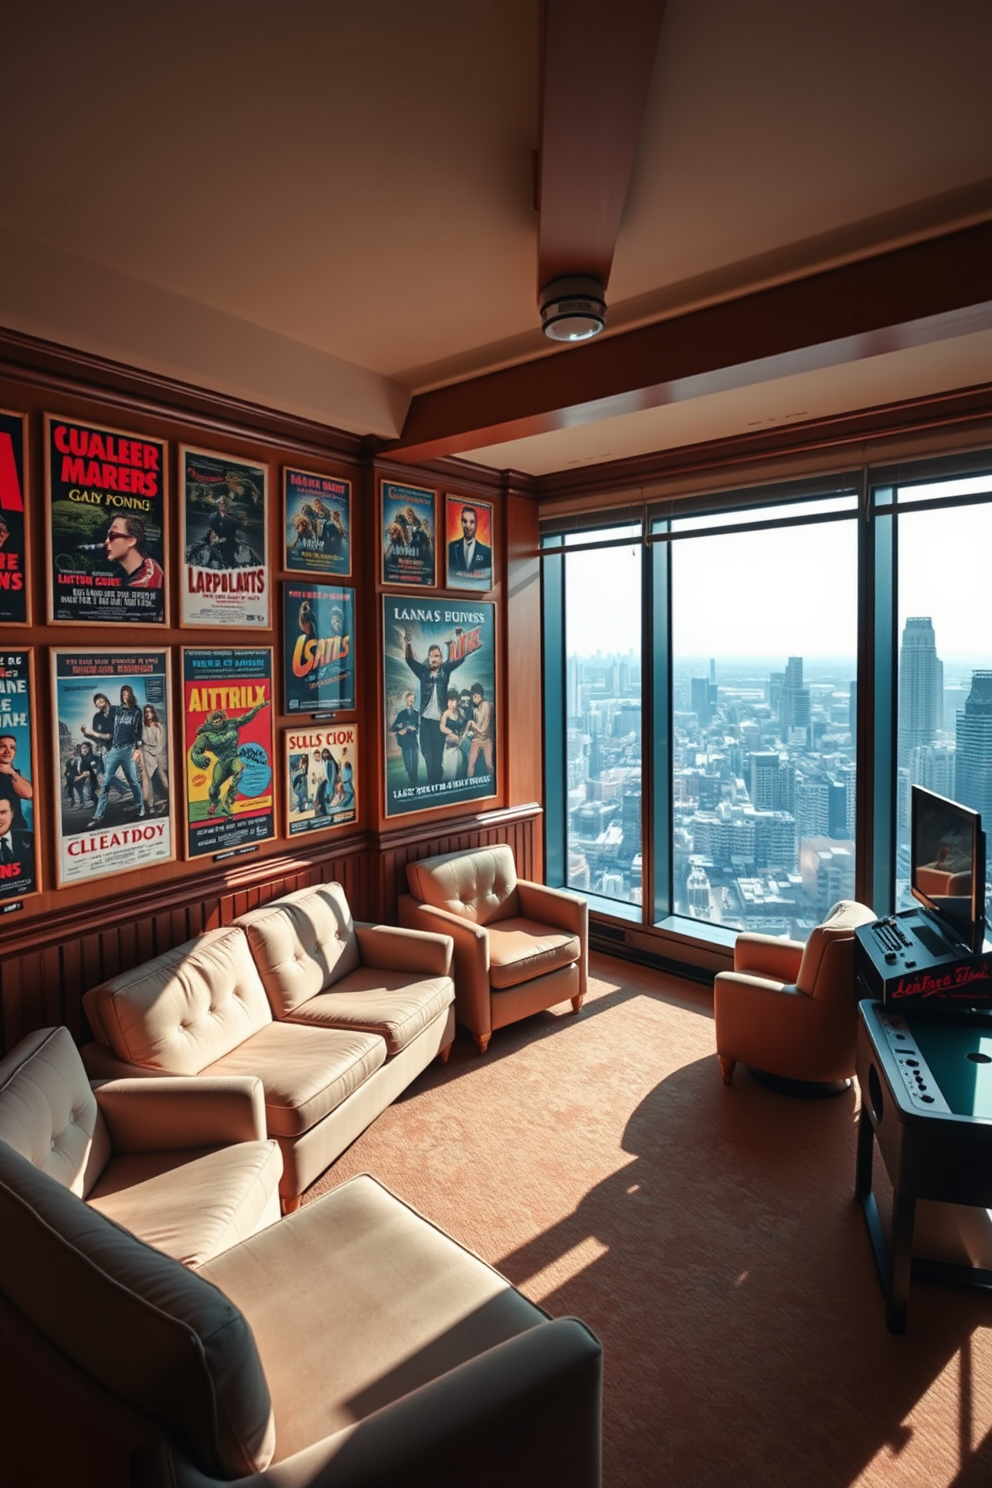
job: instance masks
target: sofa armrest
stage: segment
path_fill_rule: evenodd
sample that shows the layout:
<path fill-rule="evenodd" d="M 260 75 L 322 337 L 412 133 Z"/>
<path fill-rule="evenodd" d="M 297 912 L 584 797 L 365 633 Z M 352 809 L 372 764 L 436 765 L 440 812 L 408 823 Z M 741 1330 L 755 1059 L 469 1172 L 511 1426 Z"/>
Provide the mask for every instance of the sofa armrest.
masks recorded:
<path fill-rule="evenodd" d="M 221 1146 L 267 1138 L 263 1085 L 256 1076 L 180 1077 L 172 1076 L 156 1080 L 138 1079 L 116 1079 L 95 1086 L 95 1097 L 108 1129 L 113 1149 L 118 1154 L 176 1150 Z"/>
<path fill-rule="evenodd" d="M 784 982 L 794 982 L 797 977 L 805 948 L 803 943 L 746 931 L 737 937 L 734 952 L 734 971 L 747 972 Z"/>
<path fill-rule="evenodd" d="M 516 887 L 521 911 L 525 916 L 571 932 L 582 937 L 585 945 L 588 935 L 588 905 L 585 898 L 571 891 L 553 888 L 530 881 L 518 879 Z"/>
<path fill-rule="evenodd" d="M 350 1427 L 255 1475 L 237 1480 L 240 1488 L 412 1488 L 485 1488 L 601 1488 L 602 1347 L 593 1334 L 575 1318 L 562 1318 L 539 1325 L 491 1349 Z"/>
<path fill-rule="evenodd" d="M 454 943 L 450 935 L 403 927 L 354 922 L 361 958 L 364 964 L 384 970 L 410 971 L 432 976 L 450 976 Z"/>

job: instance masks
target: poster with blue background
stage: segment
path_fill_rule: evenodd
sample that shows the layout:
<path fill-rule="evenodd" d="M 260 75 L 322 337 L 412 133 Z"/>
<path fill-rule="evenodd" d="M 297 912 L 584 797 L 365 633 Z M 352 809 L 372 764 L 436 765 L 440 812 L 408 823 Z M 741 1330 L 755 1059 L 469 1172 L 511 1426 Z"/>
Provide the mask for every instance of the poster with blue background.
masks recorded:
<path fill-rule="evenodd" d="M 0 652 L 0 903 L 11 903 L 39 889 L 34 809 L 34 769 L 32 743 L 33 697 L 31 673 L 32 651 L 26 649 Z"/>

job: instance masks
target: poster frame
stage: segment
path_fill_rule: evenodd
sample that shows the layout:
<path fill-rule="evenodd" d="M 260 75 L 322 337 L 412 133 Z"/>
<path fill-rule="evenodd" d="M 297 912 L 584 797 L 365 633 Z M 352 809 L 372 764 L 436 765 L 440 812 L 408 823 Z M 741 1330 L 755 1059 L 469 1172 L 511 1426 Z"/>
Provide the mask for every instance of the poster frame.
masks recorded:
<path fill-rule="evenodd" d="M 282 729 L 281 743 L 283 814 L 284 837 L 291 841 L 307 840 L 312 836 L 329 832 L 339 832 L 348 829 L 357 830 L 362 802 L 360 756 L 360 723 L 348 722 Z M 296 823 L 301 829 L 294 832 L 292 776 L 290 761 L 292 754 L 331 746 L 334 742 L 330 736 L 347 732 L 349 740 L 340 746 L 345 748 L 354 747 L 353 772 L 354 805 L 351 813 L 346 819 L 338 821 L 330 820 L 322 821 L 317 825 Z M 321 739 L 327 738 L 327 743 L 299 744 L 296 749 L 291 747 L 292 739 L 314 735 Z"/>
<path fill-rule="evenodd" d="M 187 862 L 206 862 L 254 850 L 278 837 L 278 800 L 277 777 L 280 772 L 277 763 L 275 733 L 275 690 L 272 646 L 184 646 L 180 648 L 180 665 L 181 715 L 184 720 L 182 734 L 182 763 L 184 842 L 184 857 Z M 265 836 L 252 837 L 248 843 L 224 843 L 214 848 L 199 852 L 193 850 L 190 833 L 189 751 L 191 747 L 187 741 L 186 720 L 188 716 L 186 704 L 187 656 L 193 652 L 259 654 L 267 657 L 268 674 L 266 678 L 269 690 L 267 730 L 268 755 L 271 768 L 271 805 L 268 812 L 270 829 Z"/>
<path fill-rule="evenodd" d="M 169 806 L 164 816 L 155 818 L 169 823 L 169 854 L 144 859 L 128 866 L 66 879 L 62 866 L 62 847 L 61 794 L 63 783 L 61 753 L 57 745 L 50 750 L 54 790 L 52 801 L 60 802 L 58 812 L 53 812 L 55 845 L 56 887 L 67 888 L 101 879 L 148 870 L 177 860 L 175 752 L 172 746 L 173 732 L 172 648 L 168 645 L 108 647 L 91 647 L 84 644 L 77 646 L 63 646 L 50 648 L 52 713 L 56 741 L 59 736 L 60 715 L 58 661 L 64 655 L 92 658 L 105 657 L 123 661 L 135 657 L 156 656 L 161 658 L 167 713 L 165 736 L 169 782 Z M 97 691 L 108 686 L 107 678 L 112 675 L 115 681 L 128 674 L 119 670 L 115 673 L 92 674 L 86 685 Z"/>
<path fill-rule="evenodd" d="M 4 906 L 3 913 L 10 913 L 6 903 L 13 905 L 41 893 L 45 887 L 43 872 L 43 856 L 40 850 L 42 836 L 39 827 L 39 809 L 42 793 L 37 771 L 37 731 L 38 712 L 36 688 L 36 660 L 34 647 L 13 645 L 0 648 L 0 674 L 6 669 L 5 656 L 24 656 L 27 675 L 28 719 L 28 767 L 31 773 L 27 778 L 32 788 L 31 813 L 33 888 L 6 893 L 0 881 L 0 906 Z M 10 726 L 4 725 L 0 714 L 0 734 L 7 732 Z M 40 814 L 43 820 L 47 813 L 43 810 Z"/>
<path fill-rule="evenodd" d="M 87 419 L 45 411 L 43 418 L 46 591 L 46 617 L 49 624 L 96 627 L 102 629 L 109 625 L 130 629 L 141 626 L 162 630 L 170 628 L 170 502 L 169 479 L 169 440 L 134 430 L 126 430 Z M 87 618 L 75 616 L 56 615 L 53 528 L 53 507 L 52 428 L 58 422 L 84 427 L 94 432 L 157 446 L 161 449 L 161 565 L 163 572 L 161 617 L 152 618 L 117 619 L 104 617 Z"/>
<path fill-rule="evenodd" d="M 380 478 L 378 512 L 379 516 L 378 539 L 380 555 L 379 569 L 383 585 L 412 589 L 434 589 L 438 587 L 438 526 L 437 521 L 438 493 L 436 488 L 426 488 L 388 480 Z M 420 577 L 398 578 L 395 566 L 391 571 L 389 557 L 391 517 L 387 519 L 387 502 L 423 508 L 431 523 L 432 559 L 430 573 Z"/>
<path fill-rule="evenodd" d="M 24 597 L 25 619 L 18 619 L 0 614 L 0 622 L 4 627 L 13 625 L 28 627 L 32 625 L 32 596 L 30 579 L 31 569 L 31 538 L 29 513 L 32 502 L 31 498 L 30 473 L 31 458 L 29 434 L 29 417 L 27 412 L 0 407 L 0 418 L 19 422 L 21 426 L 21 468 L 15 474 L 19 482 L 22 505 L 21 561 L 23 581 L 22 590 Z M 7 511 L 0 500 L 0 515 Z M 24 648 L 11 647 L 6 649 L 15 650 Z"/>
<path fill-rule="evenodd" d="M 493 503 L 487 500 L 456 496 L 446 492 L 444 496 L 444 543 L 446 588 L 462 592 L 469 592 L 481 595 L 493 592 L 496 584 L 496 565 L 497 559 Z M 483 534 L 487 535 L 490 559 L 488 569 L 488 580 L 474 582 L 467 574 L 459 578 L 454 576 L 451 558 L 452 549 L 458 543 L 457 529 L 452 526 L 451 516 L 457 508 L 459 524 L 461 510 L 468 507 L 478 512 L 485 511 L 487 520 L 478 524 L 480 535 L 478 541 L 481 547 Z"/>
<path fill-rule="evenodd" d="M 499 732 L 502 726 L 500 690 L 498 608 L 495 599 L 452 598 L 447 596 L 425 596 L 421 603 L 409 595 L 382 594 L 381 658 L 383 711 L 381 756 L 382 760 L 381 777 L 383 814 L 386 819 L 395 820 L 420 812 L 453 810 L 496 799 L 500 790 Z M 492 636 L 492 658 L 487 664 L 487 685 L 491 677 L 493 710 L 493 789 L 473 794 L 441 790 L 434 804 L 406 804 L 398 811 L 391 797 L 389 782 L 390 757 L 388 739 L 395 710 L 390 699 L 401 691 L 399 687 L 390 688 L 390 662 L 396 659 L 391 653 L 388 626 L 399 628 L 404 622 L 402 617 L 386 620 L 389 605 L 424 611 L 437 611 L 443 618 L 429 623 L 451 630 L 459 623 L 455 618 L 447 619 L 459 605 L 470 613 L 484 610 L 489 612 L 488 621 Z M 408 690 L 418 694 L 418 680 L 411 671 Z M 465 674 L 465 688 L 472 682 L 471 674 Z M 442 638 L 438 637 L 428 644 L 439 644 Z M 411 617 L 411 624 L 425 624 Z M 461 678 L 459 690 L 463 690 Z"/>
<path fill-rule="evenodd" d="M 352 482 L 344 477 L 306 470 L 296 466 L 285 465 L 282 471 L 282 553 L 281 572 L 297 577 L 306 576 L 317 582 L 336 582 L 353 577 L 353 525 Z M 345 510 L 346 536 L 343 565 L 338 567 L 320 566 L 290 561 L 289 530 L 290 476 L 297 476 L 317 482 L 332 482 L 345 488 L 341 501 Z M 314 496 L 321 496 L 321 492 L 314 492 Z"/>
<path fill-rule="evenodd" d="M 316 583 L 305 574 L 295 578 L 281 581 L 280 603 L 282 624 L 282 710 L 284 715 L 295 719 L 327 714 L 356 712 L 357 707 L 357 684 L 358 676 L 355 638 L 357 603 L 357 592 L 351 586 Z M 290 596 L 293 589 L 302 590 L 325 597 L 330 606 L 339 596 L 345 619 L 350 614 L 351 629 L 344 631 L 349 643 L 349 650 L 346 654 L 351 680 L 351 701 L 339 701 L 335 698 L 314 701 L 314 705 L 296 706 L 290 692 L 290 671 L 291 667 L 290 642 L 292 627 L 297 624 L 297 617 L 290 614 L 291 601 Z"/>
<path fill-rule="evenodd" d="M 179 510 L 179 626 L 185 629 L 199 629 L 271 631 L 273 626 L 271 539 L 269 528 L 271 466 L 248 457 L 195 445 L 182 440 L 177 447 L 177 503 Z M 188 509 L 186 459 L 188 455 L 199 456 L 257 473 L 262 495 L 261 534 L 264 550 L 260 556 L 263 585 L 261 596 L 243 594 L 236 610 L 233 605 L 229 615 L 222 610 L 215 614 L 203 614 L 198 618 L 193 615 L 195 597 L 188 584 Z M 265 613 L 259 618 L 248 618 L 248 603 L 258 604 L 260 597 Z M 195 607 L 199 611 L 203 607 L 198 600 Z"/>

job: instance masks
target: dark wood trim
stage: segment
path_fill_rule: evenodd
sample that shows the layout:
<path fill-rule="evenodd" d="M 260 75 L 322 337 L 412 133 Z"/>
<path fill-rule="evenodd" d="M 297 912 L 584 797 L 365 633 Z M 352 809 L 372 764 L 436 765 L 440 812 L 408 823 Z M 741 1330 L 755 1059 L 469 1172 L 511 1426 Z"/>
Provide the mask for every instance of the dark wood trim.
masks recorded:
<path fill-rule="evenodd" d="M 983 223 L 799 278 L 419 395 L 413 398 L 401 437 L 384 448 L 391 457 L 413 463 L 668 403 L 690 388 L 696 396 L 915 345 L 992 325 L 992 223 Z"/>
<path fill-rule="evenodd" d="M 358 464 L 364 456 L 363 438 L 333 427 L 202 388 L 0 327 L 0 375 L 57 395 L 90 399 L 105 409 L 139 410 L 150 416 L 183 423 L 215 436 L 244 439 L 247 432 L 253 442 L 288 448 L 297 454 Z"/>

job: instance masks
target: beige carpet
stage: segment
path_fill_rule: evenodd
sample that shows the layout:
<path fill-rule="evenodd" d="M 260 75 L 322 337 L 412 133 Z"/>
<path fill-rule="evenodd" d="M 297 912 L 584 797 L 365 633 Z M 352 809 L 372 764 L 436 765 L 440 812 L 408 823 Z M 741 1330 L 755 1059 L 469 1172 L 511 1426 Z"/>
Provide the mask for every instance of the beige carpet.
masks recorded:
<path fill-rule="evenodd" d="M 592 993 L 578 1018 L 557 1009 L 495 1034 L 484 1059 L 461 1031 L 447 1066 L 434 1065 L 316 1184 L 308 1200 L 358 1172 L 370 1172 L 488 1261 L 554 1315 L 577 1314 L 599 1334 L 605 1349 L 604 1482 L 607 1488 L 653 1485 L 918 1485 L 922 1488 L 972 1488 L 992 1481 L 992 1298 L 982 1291 L 913 1283 L 907 1335 L 889 1335 L 863 1218 L 852 1198 L 857 1091 L 828 1100 L 798 1100 L 762 1088 L 740 1067 L 729 1090 L 722 1085 L 714 1052 L 710 993 L 618 961 L 594 955 Z"/>

